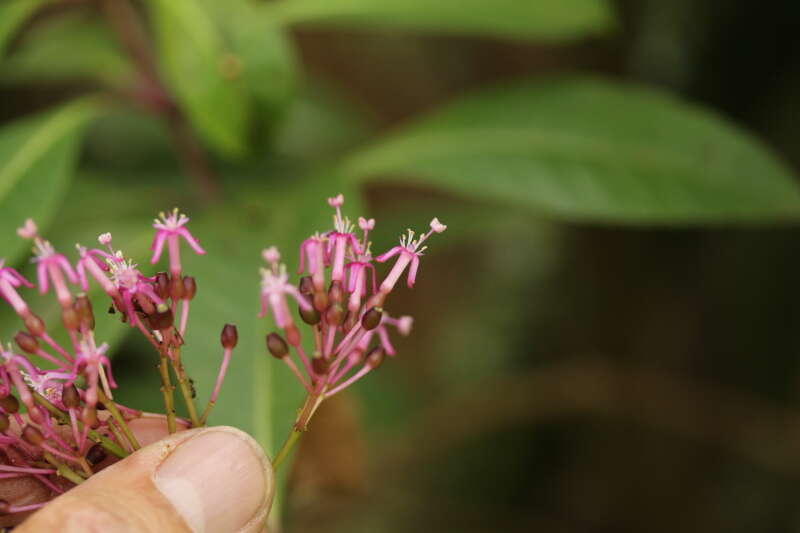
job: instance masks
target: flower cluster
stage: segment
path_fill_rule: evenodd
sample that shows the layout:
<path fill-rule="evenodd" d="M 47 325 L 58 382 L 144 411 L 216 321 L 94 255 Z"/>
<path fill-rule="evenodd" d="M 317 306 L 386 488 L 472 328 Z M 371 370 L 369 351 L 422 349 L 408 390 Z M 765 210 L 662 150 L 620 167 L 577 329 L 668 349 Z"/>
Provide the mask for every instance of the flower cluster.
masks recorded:
<path fill-rule="evenodd" d="M 77 259 L 74 264 L 41 236 L 35 223 L 28 219 L 17 233 L 33 242 L 36 285 L 0 260 L 0 294 L 25 325 L 14 337 L 15 345 L 0 343 L 0 479 L 29 477 L 39 481 L 53 497 L 86 479 L 110 461 L 109 457 L 124 457 L 140 447 L 128 423 L 142 414 L 115 401 L 113 391 L 117 388 L 108 356 L 109 346 L 95 337 L 95 317 L 88 293 L 94 284 L 110 298 L 110 312 L 141 333 L 154 347 L 158 357 L 168 430 L 203 424 L 217 395 L 232 350 L 237 341 L 236 327 L 227 324 L 222 330 L 223 363 L 214 394 L 201 418 L 192 402 L 193 392 L 180 357 L 188 322 L 190 303 L 198 290 L 194 278 L 182 274 L 180 258 L 180 239 L 185 240 L 198 255 L 206 253 L 185 226 L 189 219 L 175 210 L 155 220 L 152 263 L 158 262 L 166 245 L 169 257 L 169 271 L 147 276 L 121 251 L 113 247 L 111 233 L 100 234 L 96 249 L 77 245 Z M 42 295 L 52 291 L 57 302 L 65 335 L 56 335 L 31 308 L 22 291 L 36 288 Z M 191 420 L 179 420 L 175 416 L 170 368 L 180 385 Z M 26 513 L 46 504 L 42 502 L 19 505 L 0 499 L 0 514 Z"/>
<path fill-rule="evenodd" d="M 280 261 L 280 254 L 275 247 L 264 250 L 262 254 L 267 266 L 261 270 L 261 317 L 271 312 L 276 326 L 284 333 L 271 332 L 266 339 L 267 349 L 275 357 L 283 361 L 307 391 L 309 396 L 295 423 L 294 433 L 305 431 L 309 420 L 321 402 L 345 389 L 382 364 L 386 355 L 395 356 L 395 350 L 389 339 L 389 330 L 396 329 L 402 336 L 410 333 L 413 319 L 409 316 L 391 317 L 385 309 L 385 301 L 405 273 L 408 288 L 414 286 L 426 241 L 435 233 L 442 233 L 447 228 L 435 218 L 430 222 L 428 231 L 418 235 L 411 230 L 401 237 L 399 245 L 373 258 L 369 236 L 375 225 L 375 220 L 358 217 L 357 226 L 340 212 L 345 200 L 341 194 L 327 200 L 335 211 L 332 230 L 310 236 L 300 245 L 298 274 L 305 274 L 296 286 L 289 283 L 286 267 Z M 290 300 L 297 305 L 300 318 L 308 327 L 309 347 L 313 341 L 313 353 L 308 353 L 289 307 Z M 383 263 L 391 260 L 395 262 L 379 284 L 374 262 Z M 292 435 L 273 461 L 278 464 L 293 443 Z"/>

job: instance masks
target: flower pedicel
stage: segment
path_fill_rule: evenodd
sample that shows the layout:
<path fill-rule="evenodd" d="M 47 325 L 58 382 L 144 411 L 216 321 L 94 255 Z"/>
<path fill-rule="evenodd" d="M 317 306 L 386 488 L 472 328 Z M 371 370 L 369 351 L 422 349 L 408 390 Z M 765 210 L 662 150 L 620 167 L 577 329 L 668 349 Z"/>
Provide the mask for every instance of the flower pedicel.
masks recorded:
<path fill-rule="evenodd" d="M 180 256 L 181 240 L 198 255 L 206 252 L 187 228 L 189 218 L 175 210 L 156 218 L 151 263 L 159 262 L 166 248 L 169 270 L 148 277 L 120 250 L 113 248 L 111 233 L 98 236 L 99 248 L 78 247 L 75 265 L 41 236 L 35 223 L 28 219 L 17 233 L 33 242 L 36 286 L 0 260 L 0 294 L 20 318 L 24 327 L 14 335 L 15 345 L 0 343 L 0 479 L 29 477 L 44 486 L 52 498 L 93 475 L 106 457 L 123 458 L 140 447 L 128 423 L 142 414 L 113 400 L 114 380 L 108 345 L 95 338 L 93 305 L 86 292 L 95 284 L 110 298 L 109 311 L 143 335 L 156 351 L 168 431 L 204 425 L 221 391 L 223 380 L 239 338 L 236 326 L 225 324 L 220 337 L 223 353 L 219 373 L 202 415 L 194 405 L 194 389 L 185 369 L 181 353 L 188 326 L 190 303 L 197 291 L 196 279 L 183 274 Z M 308 394 L 285 443 L 272 460 L 275 468 L 283 461 L 321 403 L 362 378 L 396 352 L 389 339 L 390 328 L 408 336 L 413 321 L 409 316 L 393 318 L 384 310 L 385 301 L 405 272 L 408 286 L 413 287 L 427 238 L 447 228 L 434 218 L 428 231 L 416 238 L 413 230 L 401 238 L 400 245 L 373 259 L 368 236 L 376 221 L 358 218 L 358 229 L 340 212 L 345 199 L 341 194 L 327 201 L 335 209 L 332 230 L 311 236 L 300 245 L 299 273 L 308 272 L 296 285 L 291 284 L 277 248 L 271 247 L 261 252 L 266 265 L 261 272 L 261 317 L 270 314 L 279 331 L 266 336 L 268 352 L 285 363 Z M 31 310 L 24 296 L 25 289 L 55 294 L 65 334 L 63 343 L 55 340 L 44 321 Z M 47 502 L 19 504 L 0 499 L 0 514 L 29 513 Z M 188 419 L 178 419 L 175 413 L 173 375 L 186 407 Z M 374 261 L 381 263 L 396 259 L 387 276 L 378 283 Z M 296 305 L 306 333 L 301 334 L 291 309 Z"/>

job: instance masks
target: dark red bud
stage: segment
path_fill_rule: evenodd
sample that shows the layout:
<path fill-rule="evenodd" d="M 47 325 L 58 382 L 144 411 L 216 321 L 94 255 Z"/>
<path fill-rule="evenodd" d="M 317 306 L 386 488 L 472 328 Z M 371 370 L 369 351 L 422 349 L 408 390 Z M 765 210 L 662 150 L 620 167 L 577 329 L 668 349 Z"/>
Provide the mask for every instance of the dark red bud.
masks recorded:
<path fill-rule="evenodd" d="M 33 354 L 37 352 L 39 348 L 38 342 L 34 336 L 24 331 L 20 331 L 15 335 L 14 339 L 18 346 L 24 351 L 28 353 Z"/>
<path fill-rule="evenodd" d="M 341 303 L 344 299 L 344 291 L 342 285 L 340 281 L 334 280 L 331 284 L 329 288 L 328 295 L 329 299 L 334 303 Z"/>
<path fill-rule="evenodd" d="M 88 450 L 86 455 L 86 459 L 89 464 L 93 466 L 96 465 L 102 461 L 107 457 L 107 453 L 100 444 L 96 444 Z"/>
<path fill-rule="evenodd" d="M 222 346 L 227 349 L 231 349 L 235 348 L 238 342 L 238 332 L 236 326 L 231 324 L 225 324 L 221 332 L 220 338 Z"/>
<path fill-rule="evenodd" d="M 328 299 L 327 293 L 323 292 L 315 292 L 313 295 L 313 304 L 314 308 L 321 312 L 327 308 L 329 300 Z"/>
<path fill-rule="evenodd" d="M 345 311 L 343 307 L 340 304 L 336 303 L 331 305 L 326 312 L 326 320 L 328 324 L 334 326 L 338 326 L 342 321 L 344 317 Z"/>
<path fill-rule="evenodd" d="M 174 316 L 170 308 L 162 311 L 156 310 L 147 316 L 148 323 L 152 329 L 162 331 L 171 327 L 174 322 Z"/>
<path fill-rule="evenodd" d="M 32 445 L 37 446 L 44 442 L 44 437 L 39 429 L 31 425 L 26 425 L 22 432 L 22 438 L 27 442 Z"/>
<path fill-rule="evenodd" d="M 37 337 L 41 337 L 45 332 L 45 325 L 41 318 L 32 313 L 24 318 L 24 324 L 31 334 Z"/>
<path fill-rule="evenodd" d="M 74 331 L 78 330 L 80 327 L 80 320 L 77 313 L 74 308 L 70 307 L 68 308 L 62 309 L 62 322 L 64 326 L 67 330 Z"/>
<path fill-rule="evenodd" d="M 2 408 L 5 413 L 13 414 L 19 412 L 19 402 L 17 398 L 13 395 L 9 395 L 0 399 L 0 408 Z"/>
<path fill-rule="evenodd" d="M 378 368 L 383 362 L 385 358 L 385 352 L 383 348 L 378 346 L 371 350 L 366 356 L 366 365 L 374 369 Z"/>
<path fill-rule="evenodd" d="M 287 344 L 283 338 L 276 333 L 269 333 L 266 338 L 266 344 L 269 351 L 275 358 L 281 359 L 287 355 L 289 349 Z"/>
<path fill-rule="evenodd" d="M 155 313 L 157 309 L 155 303 L 151 299 L 147 297 L 142 294 L 137 294 L 134 302 L 135 304 L 134 306 L 137 311 L 141 311 L 148 315 Z"/>
<path fill-rule="evenodd" d="M 169 275 L 165 272 L 158 272 L 155 277 L 154 283 L 153 287 L 155 292 L 160 298 L 165 299 L 169 297 L 169 293 L 170 281 Z"/>
<path fill-rule="evenodd" d="M 194 277 L 189 276 L 185 276 L 182 281 L 183 285 L 183 298 L 187 300 L 192 300 L 195 296 L 197 289 L 196 281 Z"/>
<path fill-rule="evenodd" d="M 319 323 L 321 319 L 319 312 L 313 307 L 309 310 L 305 310 L 300 306 L 299 313 L 301 318 L 305 323 L 313 326 Z"/>
<path fill-rule="evenodd" d="M 298 286 L 298 289 L 301 294 L 307 295 L 311 295 L 314 291 L 313 279 L 309 276 L 305 276 L 300 279 Z"/>
<path fill-rule="evenodd" d="M 184 286 L 182 281 L 180 277 L 172 277 L 170 281 L 169 292 L 171 298 L 176 301 L 182 298 L 184 293 Z"/>
<path fill-rule="evenodd" d="M 8 416 L 4 414 L 0 414 L 0 433 L 4 432 L 8 429 L 10 425 L 10 421 Z"/>
<path fill-rule="evenodd" d="M 89 329 L 94 329 L 95 325 L 95 320 L 91 302 L 86 294 L 81 294 L 76 297 L 74 308 L 80 320 L 81 327 Z"/>
<path fill-rule="evenodd" d="M 364 329 L 368 331 L 376 328 L 380 323 L 382 319 L 382 315 L 383 311 L 381 307 L 371 307 L 363 316 L 361 322 Z"/>
<path fill-rule="evenodd" d="M 329 362 L 325 359 L 321 357 L 314 357 L 311 362 L 313 371 L 318 375 L 322 375 L 326 374 L 329 368 Z"/>
<path fill-rule="evenodd" d="M 74 385 L 68 385 L 63 388 L 62 395 L 62 401 L 65 406 L 70 409 L 79 407 L 80 401 L 80 396 L 77 389 Z"/>

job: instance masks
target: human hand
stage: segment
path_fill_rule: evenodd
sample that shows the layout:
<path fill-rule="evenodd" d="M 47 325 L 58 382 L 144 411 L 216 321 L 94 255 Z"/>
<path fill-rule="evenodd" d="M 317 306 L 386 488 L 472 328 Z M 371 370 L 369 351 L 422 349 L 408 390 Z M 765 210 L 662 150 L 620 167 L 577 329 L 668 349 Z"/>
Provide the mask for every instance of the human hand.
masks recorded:
<path fill-rule="evenodd" d="M 162 417 L 146 416 L 131 423 L 131 427 L 145 447 L 129 457 L 106 468 L 83 483 L 55 499 L 16 528 L 14 533 L 30 533 L 42 531 L 58 531 L 66 533 L 96 531 L 106 533 L 130 532 L 194 533 L 260 532 L 264 530 L 274 491 L 272 468 L 260 446 L 248 435 L 232 427 L 214 427 L 183 431 L 159 440 L 167 431 Z"/>

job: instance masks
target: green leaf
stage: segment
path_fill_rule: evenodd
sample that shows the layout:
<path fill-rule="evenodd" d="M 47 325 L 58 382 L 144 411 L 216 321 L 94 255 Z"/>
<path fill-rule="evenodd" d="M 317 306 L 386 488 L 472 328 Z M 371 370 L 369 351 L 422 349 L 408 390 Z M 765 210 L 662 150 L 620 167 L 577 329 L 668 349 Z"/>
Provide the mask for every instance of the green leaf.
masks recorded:
<path fill-rule="evenodd" d="M 22 252 L 30 245 L 17 237 L 15 230 L 28 216 L 36 219 L 42 227 L 46 227 L 65 194 L 74 170 L 80 146 L 81 134 L 84 125 L 101 111 L 97 99 L 84 99 L 28 119 L 5 125 L 0 131 L 0 229 L 0 251 L 9 264 L 14 264 Z"/>
<path fill-rule="evenodd" d="M 6 46 L 13 36 L 19 25 L 27 19 L 45 0 L 4 0 L 0 7 L 0 56 L 4 51 Z"/>
<path fill-rule="evenodd" d="M 233 158 L 242 156 L 246 151 L 245 139 L 249 104 L 236 57 L 224 45 L 223 39 L 210 14 L 198 0 L 149 0 L 150 11 L 153 17 L 158 44 L 159 56 L 167 81 L 193 124 L 208 143 L 222 155 Z"/>
<path fill-rule="evenodd" d="M 95 80 L 115 86 L 120 86 L 130 82 L 133 76 L 130 65 L 121 54 L 116 41 L 107 24 L 97 18 L 76 13 L 64 15 L 44 21 L 25 34 L 25 38 L 18 48 L 0 64 L 0 81 L 17 83 L 35 81 L 60 81 L 74 79 Z"/>
<path fill-rule="evenodd" d="M 440 33 L 475 34 L 557 42 L 573 39 L 605 31 L 613 25 L 613 13 L 607 1 L 600 0 L 338 0 L 284 0 L 265 5 L 275 19 L 285 24 L 309 22 L 321 24 L 361 28 L 374 26 L 436 32 Z"/>
<path fill-rule="evenodd" d="M 688 224 L 793 220 L 800 218 L 800 193 L 789 169 L 755 138 L 717 115 L 659 91 L 590 79 L 566 79 L 543 82 L 527 82 L 486 90 L 460 100 L 355 155 L 344 163 L 345 172 L 354 180 L 401 178 L 469 196 L 526 206 L 568 220 L 658 224 Z"/>

